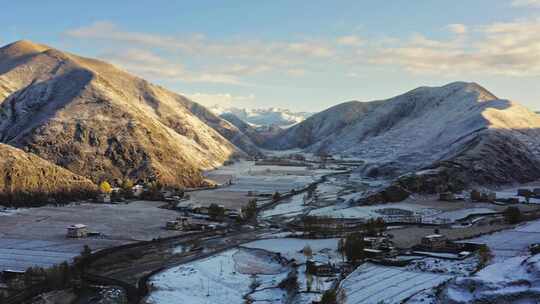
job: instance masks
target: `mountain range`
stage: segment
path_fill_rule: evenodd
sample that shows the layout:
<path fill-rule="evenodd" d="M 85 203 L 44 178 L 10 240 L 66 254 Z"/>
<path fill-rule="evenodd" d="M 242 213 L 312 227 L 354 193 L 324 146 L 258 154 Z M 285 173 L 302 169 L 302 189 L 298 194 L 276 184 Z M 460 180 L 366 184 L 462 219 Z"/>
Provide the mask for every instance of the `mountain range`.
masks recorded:
<path fill-rule="evenodd" d="M 421 87 L 390 99 L 367 102 L 352 101 L 343 103 L 316 114 L 298 113 L 275 108 L 254 110 L 206 108 L 187 98 L 131 74 L 106 62 L 82 57 L 29 41 L 19 41 L 0 48 L 0 152 L 4 160 L 0 163 L 0 192 L 32 191 L 42 193 L 69 192 L 78 185 L 85 191 L 104 180 L 158 181 L 164 185 L 176 187 L 194 187 L 208 184 L 200 172 L 220 166 L 229 160 L 250 155 L 261 156 L 260 148 L 284 149 L 299 149 L 314 153 L 326 153 L 364 160 L 366 164 L 357 170 L 364 175 L 376 178 L 395 179 L 400 186 L 412 191 L 441 191 L 459 189 L 471 184 L 496 184 L 528 181 L 540 178 L 540 116 L 513 101 L 501 99 L 476 83 L 456 82 L 440 87 Z M 32 164 L 39 169 L 32 173 Z M 26 178 L 16 182 L 13 177 Z"/>
<path fill-rule="evenodd" d="M 306 112 L 294 112 L 290 110 L 272 107 L 264 109 L 260 108 L 251 109 L 232 107 L 222 107 L 218 105 L 215 105 L 208 108 L 217 115 L 230 117 L 230 113 L 234 115 L 239 119 L 255 127 L 264 126 L 276 126 L 286 128 L 303 121 L 314 113 Z"/>

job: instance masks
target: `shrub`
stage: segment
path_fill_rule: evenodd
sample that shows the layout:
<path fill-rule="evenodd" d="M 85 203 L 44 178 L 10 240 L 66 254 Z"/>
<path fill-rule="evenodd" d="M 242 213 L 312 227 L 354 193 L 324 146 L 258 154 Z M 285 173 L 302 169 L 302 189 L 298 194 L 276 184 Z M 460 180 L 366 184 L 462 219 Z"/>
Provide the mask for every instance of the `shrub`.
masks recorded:
<path fill-rule="evenodd" d="M 503 215 L 504 213 L 504 217 L 507 223 L 511 224 L 515 224 L 520 222 L 522 219 L 522 215 L 520 209 L 517 207 L 512 206 L 505 209 Z"/>

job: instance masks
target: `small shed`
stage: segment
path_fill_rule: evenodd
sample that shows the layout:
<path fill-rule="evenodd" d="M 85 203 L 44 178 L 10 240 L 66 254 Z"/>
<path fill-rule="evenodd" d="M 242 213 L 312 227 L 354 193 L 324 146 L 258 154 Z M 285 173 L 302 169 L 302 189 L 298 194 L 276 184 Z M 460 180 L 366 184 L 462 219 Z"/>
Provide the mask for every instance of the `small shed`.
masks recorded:
<path fill-rule="evenodd" d="M 529 189 L 525 188 L 521 188 L 517 190 L 517 196 L 527 197 L 532 195 L 534 193 Z"/>
<path fill-rule="evenodd" d="M 454 194 L 455 193 L 449 192 L 444 192 L 439 194 L 439 200 L 442 201 L 454 201 L 456 198 Z"/>
<path fill-rule="evenodd" d="M 83 238 L 87 236 L 88 234 L 88 228 L 86 225 L 82 224 L 74 224 L 67 227 L 67 232 L 66 236 L 70 238 Z"/>
<path fill-rule="evenodd" d="M 309 260 L 307 261 L 306 262 L 306 271 L 311 274 L 322 277 L 331 276 L 335 275 L 338 271 L 338 270 L 335 266 L 330 263 L 323 263 L 315 261 Z"/>
<path fill-rule="evenodd" d="M 367 258 L 375 258 L 373 259 L 383 258 L 385 254 L 386 253 L 382 250 L 369 248 L 365 248 L 364 250 L 363 248 L 364 253 Z"/>
<path fill-rule="evenodd" d="M 111 194 L 107 193 L 103 193 L 99 195 L 99 201 L 103 203 L 111 203 L 112 199 L 111 201 Z"/>
<path fill-rule="evenodd" d="M 427 248 L 432 249 L 441 249 L 446 247 L 446 244 L 447 240 L 445 236 L 440 234 L 432 234 L 434 235 L 430 235 L 424 236 L 421 240 L 421 245 Z"/>
<path fill-rule="evenodd" d="M 136 185 L 132 187 L 133 196 L 138 197 L 139 197 L 143 194 L 144 190 L 144 187 L 141 185 Z"/>

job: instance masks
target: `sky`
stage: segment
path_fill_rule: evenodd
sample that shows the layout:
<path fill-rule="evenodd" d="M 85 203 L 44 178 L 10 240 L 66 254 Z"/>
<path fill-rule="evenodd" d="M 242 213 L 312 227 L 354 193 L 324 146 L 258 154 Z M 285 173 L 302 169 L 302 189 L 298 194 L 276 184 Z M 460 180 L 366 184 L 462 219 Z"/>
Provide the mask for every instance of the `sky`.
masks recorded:
<path fill-rule="evenodd" d="M 43 1 L 22 0 L 5 2 L 0 13 L 0 44 L 4 45 L 23 38 L 87 57 L 99 58 L 206 105 L 234 106 L 251 108 L 276 107 L 315 112 L 348 100 L 367 101 L 392 97 L 420 86 L 439 86 L 455 81 L 477 82 L 499 97 L 517 101 L 534 110 L 540 110 L 540 0 L 458 0 L 448 1 L 414 0 L 372 1 L 350 0 L 346 1 L 292 0 L 255 1 L 219 0 L 176 1 L 169 0 L 111 1 Z"/>

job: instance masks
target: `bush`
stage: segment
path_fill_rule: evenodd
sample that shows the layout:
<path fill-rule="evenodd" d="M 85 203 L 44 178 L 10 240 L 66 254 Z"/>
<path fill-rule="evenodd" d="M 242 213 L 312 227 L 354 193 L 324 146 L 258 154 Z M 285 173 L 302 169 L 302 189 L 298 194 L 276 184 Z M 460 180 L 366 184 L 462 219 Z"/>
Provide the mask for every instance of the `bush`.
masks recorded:
<path fill-rule="evenodd" d="M 210 219 L 215 220 L 222 219 L 225 215 L 225 209 L 222 207 L 221 207 L 214 203 L 213 203 L 209 206 L 208 213 Z"/>
<path fill-rule="evenodd" d="M 246 206 L 242 207 L 242 215 L 243 219 L 248 220 L 246 221 L 252 220 L 256 218 L 257 211 L 257 207 L 256 200 L 250 200 Z"/>
<path fill-rule="evenodd" d="M 511 224 L 515 224 L 520 222 L 522 219 L 522 215 L 520 209 L 517 207 L 512 207 L 514 206 L 510 207 L 509 207 L 504 210 L 504 217 L 507 223 Z"/>
<path fill-rule="evenodd" d="M 321 298 L 320 304 L 337 304 L 337 294 L 336 290 L 332 289 L 325 291 Z"/>

